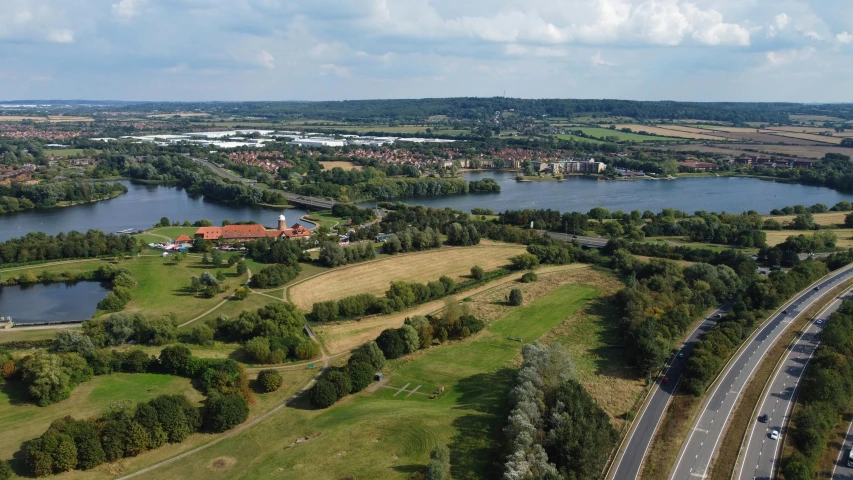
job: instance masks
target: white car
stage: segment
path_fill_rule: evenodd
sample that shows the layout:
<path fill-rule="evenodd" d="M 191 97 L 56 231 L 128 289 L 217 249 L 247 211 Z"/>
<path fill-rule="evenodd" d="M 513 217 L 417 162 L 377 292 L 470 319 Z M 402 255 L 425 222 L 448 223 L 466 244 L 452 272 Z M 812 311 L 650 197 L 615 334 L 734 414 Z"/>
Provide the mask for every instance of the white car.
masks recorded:
<path fill-rule="evenodd" d="M 817 319 L 815 323 L 818 325 L 821 325 L 823 323 L 822 319 Z"/>
<path fill-rule="evenodd" d="M 779 436 L 779 431 L 775 429 L 770 432 L 770 438 L 773 440 L 778 440 Z"/>

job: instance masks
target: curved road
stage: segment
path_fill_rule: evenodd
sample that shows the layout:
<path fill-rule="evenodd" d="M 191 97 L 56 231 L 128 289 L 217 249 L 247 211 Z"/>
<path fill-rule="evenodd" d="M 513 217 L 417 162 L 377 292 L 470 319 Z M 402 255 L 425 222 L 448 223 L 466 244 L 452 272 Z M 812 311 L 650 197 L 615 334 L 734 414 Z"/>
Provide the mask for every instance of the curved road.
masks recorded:
<path fill-rule="evenodd" d="M 638 414 L 629 431 L 626 442 L 617 454 L 616 458 L 606 478 L 610 480 L 633 480 L 637 478 L 641 470 L 644 458 L 676 388 L 680 380 L 686 359 L 690 354 L 699 338 L 703 335 L 716 323 L 718 315 L 722 315 L 726 312 L 725 307 L 715 311 L 700 324 L 689 336 L 678 352 L 674 359 L 653 388 L 652 392 Z M 670 382 L 664 383 L 662 378 L 668 378 Z"/>
<path fill-rule="evenodd" d="M 798 316 L 825 295 L 827 291 L 837 286 L 844 281 L 853 277 L 853 265 L 849 265 L 817 282 L 788 302 L 748 340 L 746 345 L 728 365 L 727 369 L 709 392 L 690 434 L 681 449 L 675 467 L 670 476 L 670 480 L 683 480 L 706 477 L 728 421 L 743 389 L 761 360 L 770 348 L 793 321 Z"/>
<path fill-rule="evenodd" d="M 853 480 L 853 468 L 848 463 L 848 459 L 851 451 L 853 451 L 853 423 L 852 421 L 846 433 L 844 441 L 840 450 L 839 455 L 832 473 L 831 480 Z"/>
<path fill-rule="evenodd" d="M 772 479 L 778 467 L 778 458 L 783 436 L 787 426 L 799 383 L 808 364 L 819 343 L 819 333 L 825 320 L 840 307 L 844 294 L 820 313 L 815 321 L 810 323 L 785 356 L 784 360 L 775 373 L 761 401 L 757 416 L 768 415 L 767 423 L 758 422 L 755 418 L 744 449 L 741 453 L 741 459 L 736 479 Z M 778 440 L 771 439 L 770 434 L 773 429 L 783 433 Z"/>

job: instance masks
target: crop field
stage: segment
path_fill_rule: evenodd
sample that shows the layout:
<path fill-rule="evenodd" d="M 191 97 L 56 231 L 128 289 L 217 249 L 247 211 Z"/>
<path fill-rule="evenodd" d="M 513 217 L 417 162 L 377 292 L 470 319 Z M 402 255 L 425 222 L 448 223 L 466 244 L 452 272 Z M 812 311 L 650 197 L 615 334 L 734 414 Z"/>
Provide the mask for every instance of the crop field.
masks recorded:
<path fill-rule="evenodd" d="M 443 274 L 457 279 L 470 273 L 470 268 L 476 265 L 488 270 L 509 264 L 509 258 L 525 252 L 525 248 L 519 245 L 489 244 L 484 243 L 478 246 L 457 248 L 443 247 L 439 249 L 394 256 L 335 269 L 327 273 L 293 285 L 289 291 L 290 299 L 303 310 L 310 310 L 314 303 L 341 298 L 360 293 L 371 293 L 381 296 L 387 291 L 391 281 L 427 282 L 436 281 Z"/>
<path fill-rule="evenodd" d="M 793 138 L 807 140 L 820 143 L 840 144 L 843 139 L 842 137 L 829 136 L 825 136 L 807 133 L 780 132 L 773 133 L 771 134 L 789 138 Z"/>
<path fill-rule="evenodd" d="M 753 128 L 739 127 L 733 127 L 713 125 L 693 125 L 697 128 L 706 130 L 710 130 L 719 132 L 738 133 L 756 133 L 757 129 Z"/>
<path fill-rule="evenodd" d="M 340 168 L 347 171 L 352 170 L 360 170 L 364 168 L 364 167 L 351 162 L 343 161 L 322 161 L 318 163 L 320 163 L 326 170 L 330 170 L 334 168 Z"/>
<path fill-rule="evenodd" d="M 829 212 L 831 213 L 813 214 L 814 220 L 817 225 L 825 226 L 836 225 L 843 225 L 847 214 L 847 212 Z M 780 216 L 764 216 L 765 219 L 773 219 L 782 223 L 790 222 L 795 219 L 795 215 L 782 215 Z"/>
<path fill-rule="evenodd" d="M 612 130 L 607 128 L 589 127 L 570 127 L 570 131 L 581 131 L 586 134 L 600 139 L 604 139 L 608 137 L 614 137 L 618 138 L 620 142 L 625 141 L 637 142 L 658 141 L 674 141 L 677 139 L 650 135 L 641 135 L 634 133 L 627 133 L 616 130 Z"/>
<path fill-rule="evenodd" d="M 834 129 L 829 128 L 817 127 L 795 126 L 781 126 L 779 127 L 769 127 L 765 130 L 770 131 L 775 131 L 797 133 L 810 133 L 815 134 L 823 132 L 828 132 L 835 133 Z"/>
<path fill-rule="evenodd" d="M 603 144 L 607 143 L 607 142 L 593 138 L 577 136 L 578 135 L 562 134 L 557 134 L 553 136 L 562 140 L 571 140 L 584 142 L 588 142 L 598 144 Z"/>
<path fill-rule="evenodd" d="M 222 475 L 237 478 L 261 478 L 265 477 L 339 479 L 348 475 L 357 478 L 408 479 L 413 472 L 425 470 L 429 452 L 438 443 L 449 444 L 453 479 L 495 478 L 499 476 L 493 466 L 495 439 L 499 437 L 508 392 L 511 387 L 521 346 L 507 337 L 519 336 L 530 342 L 551 330 L 598 296 L 599 289 L 589 285 L 567 284 L 518 308 L 505 307 L 509 312 L 494 321 L 483 331 L 469 339 L 430 349 L 390 363 L 386 368 L 388 383 L 374 392 L 366 391 L 341 400 L 334 406 L 322 411 L 304 409 L 300 404 L 280 412 L 243 434 L 224 440 L 209 449 L 139 477 L 143 479 L 171 479 L 210 476 L 212 461 L 228 457 L 231 465 Z M 432 401 L 427 395 L 441 385 L 447 390 Z M 311 435 L 311 440 L 293 446 L 295 439 Z M 410 392 L 418 385 L 422 386 L 414 393 Z"/>
<path fill-rule="evenodd" d="M 700 140 L 725 141 L 725 137 L 714 136 L 699 132 L 691 131 L 699 129 L 689 129 L 689 127 L 683 127 L 657 126 L 659 127 L 636 124 L 617 124 L 616 129 L 629 128 L 634 132 L 640 132 L 644 131 L 650 134 L 664 136 Z M 684 128 L 685 130 L 679 129 Z"/>
<path fill-rule="evenodd" d="M 175 112 L 177 113 L 163 114 L 152 114 L 147 117 L 154 118 L 168 118 L 179 117 L 183 118 L 200 117 L 206 117 L 211 115 L 209 113 L 193 112 Z"/>
<path fill-rule="evenodd" d="M 57 123 L 80 122 L 91 122 L 95 120 L 90 117 L 68 116 L 49 116 L 45 117 L 37 116 L 27 116 L 5 115 L 0 115 L 0 122 L 18 122 L 28 120 L 36 122 L 52 122 Z"/>
<path fill-rule="evenodd" d="M 790 121 L 801 122 L 820 122 L 845 121 L 843 119 L 836 117 L 821 115 L 789 115 Z"/>
<path fill-rule="evenodd" d="M 187 394 L 192 401 L 201 401 L 201 394 L 192 387 L 190 379 L 158 374 L 130 374 L 118 373 L 113 375 L 97 376 L 75 388 L 68 399 L 46 407 L 40 407 L 29 402 L 29 395 L 21 382 L 9 382 L 0 386 L 0 422 L 3 426 L 3 434 L 0 438 L 0 459 L 11 459 L 13 454 L 19 450 L 21 443 L 41 435 L 53 420 L 69 415 L 79 418 L 94 416 L 106 411 L 111 404 L 124 401 L 144 401 L 162 394 Z"/>
<path fill-rule="evenodd" d="M 775 153 L 807 158 L 823 158 L 826 153 L 837 153 L 850 156 L 853 155 L 853 151 L 849 148 L 834 146 L 781 146 L 766 145 L 760 147 L 761 152 Z M 741 153 L 739 151 L 734 151 L 735 156 Z"/>

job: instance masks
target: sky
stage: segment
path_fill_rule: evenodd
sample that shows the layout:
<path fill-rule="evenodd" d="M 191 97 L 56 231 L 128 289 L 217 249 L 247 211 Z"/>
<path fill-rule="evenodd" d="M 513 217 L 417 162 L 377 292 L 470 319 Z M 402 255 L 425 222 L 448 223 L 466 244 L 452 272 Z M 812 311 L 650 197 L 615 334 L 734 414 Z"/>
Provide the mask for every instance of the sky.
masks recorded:
<path fill-rule="evenodd" d="M 850 0 L 147 0 L 0 0 L 0 100 L 41 99 L 139 100 L 144 101 L 331 100 L 440 97 L 607 98 L 643 100 L 853 102 L 853 11 Z"/>

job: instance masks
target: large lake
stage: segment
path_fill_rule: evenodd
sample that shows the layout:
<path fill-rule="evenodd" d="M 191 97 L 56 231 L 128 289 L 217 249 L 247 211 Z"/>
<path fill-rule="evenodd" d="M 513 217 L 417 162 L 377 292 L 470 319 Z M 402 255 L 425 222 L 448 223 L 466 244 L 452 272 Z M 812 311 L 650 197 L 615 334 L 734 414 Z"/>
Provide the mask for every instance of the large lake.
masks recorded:
<path fill-rule="evenodd" d="M 6 286 L 0 287 L 0 315 L 12 318 L 15 323 L 54 322 L 81 321 L 92 318 L 98 303 L 107 295 L 108 291 L 100 282 L 83 281 L 75 283 L 58 283 Z"/>
<path fill-rule="evenodd" d="M 75 230 L 84 232 L 90 229 L 98 229 L 108 233 L 128 229 L 136 230 L 149 228 L 165 216 L 174 221 L 209 219 L 217 226 L 225 218 L 235 221 L 254 221 L 269 226 L 276 226 L 278 215 L 284 213 L 289 226 L 307 213 L 301 209 L 278 209 L 224 204 L 206 200 L 199 196 L 190 196 L 181 188 L 123 182 L 128 188 L 128 192 L 114 199 L 68 207 L 28 211 L 4 215 L 0 215 L 0 241 L 39 231 L 53 234 Z"/>
<path fill-rule="evenodd" d="M 477 207 L 490 208 L 497 212 L 509 209 L 554 209 L 562 211 L 586 211 L 598 205 L 611 210 L 651 210 L 655 212 L 668 207 L 691 213 L 698 210 L 735 213 L 752 210 L 767 214 L 773 209 L 790 205 L 823 203 L 830 206 L 842 200 L 853 201 L 853 194 L 843 193 L 828 188 L 774 182 L 751 178 L 726 177 L 686 178 L 670 180 L 603 181 L 573 176 L 563 181 L 516 182 L 512 173 L 498 172 L 470 172 L 464 177 L 469 180 L 493 178 L 502 186 L 502 192 L 494 194 L 476 194 L 406 199 L 407 203 L 468 211 Z M 53 234 L 75 230 L 84 232 L 92 228 L 111 233 L 129 228 L 135 230 L 149 228 L 164 216 L 174 221 L 208 219 L 217 225 L 227 218 L 233 221 L 253 220 L 268 226 L 274 226 L 279 214 L 286 214 L 289 226 L 307 212 L 300 209 L 284 210 L 222 204 L 187 194 L 182 188 L 126 183 L 129 192 L 112 200 L 64 208 L 30 211 L 0 216 L 0 242 L 35 230 Z"/>
<path fill-rule="evenodd" d="M 799 204 L 808 205 L 823 203 L 830 207 L 842 200 L 853 201 L 853 194 L 844 193 L 827 188 L 774 182 L 754 178 L 732 177 L 716 177 L 682 178 L 674 180 L 632 180 L 606 181 L 580 177 L 570 177 L 563 181 L 517 182 L 513 173 L 487 171 L 466 173 L 466 180 L 493 178 L 501 185 L 502 193 L 458 195 L 447 197 L 427 197 L 402 200 L 407 203 L 441 208 L 446 207 L 467 211 L 477 207 L 490 208 L 496 212 L 512 209 L 549 209 L 586 212 L 597 205 L 612 211 L 650 210 L 657 213 L 664 208 L 673 208 L 691 213 L 700 210 L 735 213 L 753 210 L 765 214 L 776 208 Z"/>

